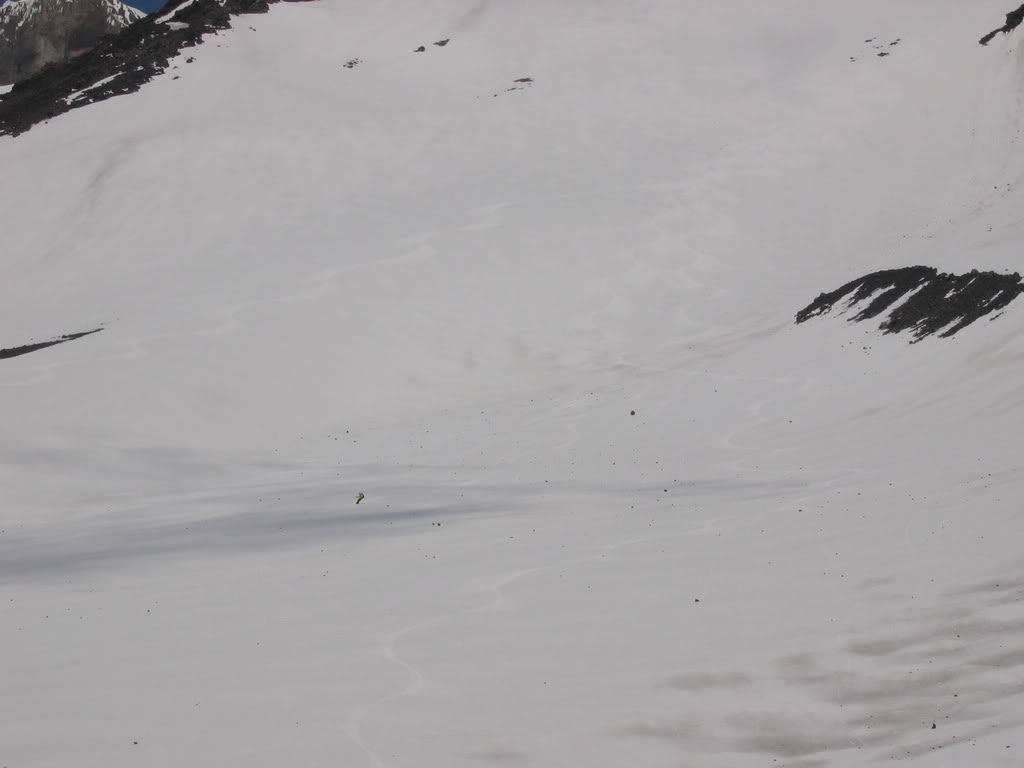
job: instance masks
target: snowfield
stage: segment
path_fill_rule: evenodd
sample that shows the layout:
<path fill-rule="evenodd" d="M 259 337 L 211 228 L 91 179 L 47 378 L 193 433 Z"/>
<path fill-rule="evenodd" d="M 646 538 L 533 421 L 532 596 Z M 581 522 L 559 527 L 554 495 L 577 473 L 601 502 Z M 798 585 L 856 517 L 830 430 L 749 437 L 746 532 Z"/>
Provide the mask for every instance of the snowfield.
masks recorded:
<path fill-rule="evenodd" d="M 922 264 L 953 272 L 1020 270 L 1024 35 L 976 41 L 1011 9 L 1005 0 L 775 0 L 588 2 L 453 0 L 319 0 L 239 18 L 137 93 L 81 108 L 0 143 L 1 349 L 102 327 L 104 331 L 0 362 L 0 764 L 10 768 L 217 765 L 447 768 L 459 765 L 850 768 L 893 762 L 915 766 L 1019 766 L 1024 758 L 1024 558 L 1021 541 L 1024 304 L 945 339 L 911 340 L 829 315 L 795 326 L 794 314 L 817 296 L 872 270 Z"/>

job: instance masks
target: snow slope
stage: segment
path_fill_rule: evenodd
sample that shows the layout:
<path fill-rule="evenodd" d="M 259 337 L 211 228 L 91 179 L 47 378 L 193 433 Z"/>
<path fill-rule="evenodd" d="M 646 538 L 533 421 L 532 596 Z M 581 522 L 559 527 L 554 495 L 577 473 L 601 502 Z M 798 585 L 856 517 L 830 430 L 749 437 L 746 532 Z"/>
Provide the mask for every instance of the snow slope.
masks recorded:
<path fill-rule="evenodd" d="M 103 332 L 0 362 L 0 675 L 0 764 L 13 766 L 316 765 L 860 766 L 897 759 L 915 766 L 1018 765 L 1024 746 L 1024 561 L 1019 552 L 1022 308 L 953 336 L 918 343 L 826 317 L 795 327 L 792 316 L 816 295 L 873 269 L 925 264 L 949 271 L 1016 269 L 1021 239 L 1021 37 L 975 42 L 1010 9 L 992 0 L 936 0 L 541 2 L 327 0 L 279 6 L 207 41 L 138 93 L 81 108 L 0 143 L 3 260 L 1 348 L 104 326 Z"/>

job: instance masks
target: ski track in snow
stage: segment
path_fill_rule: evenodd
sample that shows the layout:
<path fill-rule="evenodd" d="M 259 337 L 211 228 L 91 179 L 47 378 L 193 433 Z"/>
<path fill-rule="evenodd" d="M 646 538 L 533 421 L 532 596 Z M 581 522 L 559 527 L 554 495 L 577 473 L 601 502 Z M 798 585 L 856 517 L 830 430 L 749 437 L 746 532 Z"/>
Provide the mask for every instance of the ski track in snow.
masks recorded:
<path fill-rule="evenodd" d="M 479 605 L 453 613 L 443 614 L 419 621 L 388 633 L 381 637 L 373 651 L 374 655 L 384 658 L 399 668 L 406 677 L 405 685 L 399 690 L 361 708 L 346 721 L 345 730 L 355 745 L 361 749 L 375 768 L 382 768 L 388 764 L 363 738 L 360 726 L 362 722 L 387 705 L 403 698 L 421 695 L 427 689 L 425 673 L 401 657 L 397 649 L 398 643 L 414 634 L 436 628 L 446 620 L 462 615 L 515 610 L 506 593 L 506 589 L 527 578 L 554 570 L 609 562 L 606 556 L 631 546 L 649 543 L 655 539 L 647 537 L 628 540 L 603 546 L 599 553 L 584 557 L 579 557 L 490 577 L 485 583 L 477 581 L 464 586 L 462 590 L 469 593 L 490 593 L 490 599 Z M 690 531 L 673 534 L 671 539 L 713 535 L 721 532 L 713 519 Z"/>

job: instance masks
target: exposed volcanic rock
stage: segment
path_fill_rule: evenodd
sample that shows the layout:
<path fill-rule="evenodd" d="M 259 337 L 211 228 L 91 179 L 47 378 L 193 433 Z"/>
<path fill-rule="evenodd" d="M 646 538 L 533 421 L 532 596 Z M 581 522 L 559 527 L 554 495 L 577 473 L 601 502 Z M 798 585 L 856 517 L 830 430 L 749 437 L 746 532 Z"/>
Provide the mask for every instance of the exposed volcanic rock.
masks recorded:
<path fill-rule="evenodd" d="M 997 34 L 1002 33 L 1007 34 L 1024 22 L 1024 3 L 1017 9 L 1006 14 L 1006 20 L 1004 26 L 994 30 L 983 37 L 978 41 L 982 45 L 987 45 Z"/>
<path fill-rule="evenodd" d="M 171 59 L 183 49 L 200 43 L 205 35 L 231 27 L 231 16 L 267 12 L 273 0 L 171 0 L 161 12 L 139 20 L 118 34 L 104 37 L 89 51 L 61 65 L 50 65 L 31 77 L 16 84 L 10 92 L 0 97 L 0 134 L 16 135 L 27 131 L 34 125 L 81 106 L 135 91 L 166 69 Z"/>
<path fill-rule="evenodd" d="M 117 32 L 143 17 L 143 13 L 116 0 L 12 0 L 0 7 L 0 85 L 13 83 L 26 78 L 38 71 L 47 64 L 64 62 L 90 49 L 105 35 Z"/>
<path fill-rule="evenodd" d="M 829 312 L 840 302 L 844 302 L 842 310 L 860 309 L 849 321 L 856 322 L 886 315 L 879 327 L 886 333 L 898 333 L 909 329 L 916 341 L 933 334 L 948 338 L 987 314 L 1003 309 L 1024 291 L 1024 284 L 1019 274 L 972 271 L 962 275 L 942 273 L 931 267 L 915 266 L 875 272 L 852 281 L 829 293 L 823 293 L 796 315 L 797 324 Z"/>
<path fill-rule="evenodd" d="M 74 340 L 99 332 L 103 328 L 98 328 L 89 331 L 67 334 L 55 339 L 50 340 L 43 342 L 30 343 L 16 347 L 0 349 L 0 359 L 3 359 L 15 357 Z"/>

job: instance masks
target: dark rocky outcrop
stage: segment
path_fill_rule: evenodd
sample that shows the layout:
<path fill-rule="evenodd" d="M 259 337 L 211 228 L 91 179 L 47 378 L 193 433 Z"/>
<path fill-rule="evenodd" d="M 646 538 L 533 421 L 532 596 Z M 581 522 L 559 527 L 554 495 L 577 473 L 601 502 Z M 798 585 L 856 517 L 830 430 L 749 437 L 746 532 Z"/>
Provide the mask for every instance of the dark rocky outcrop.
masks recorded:
<path fill-rule="evenodd" d="M 983 37 L 978 41 L 982 45 L 986 45 L 997 35 L 1001 33 L 1005 34 L 1010 32 L 1019 26 L 1024 22 L 1024 3 L 1017 9 L 1006 14 L 1006 20 L 1004 26 L 994 30 Z"/>
<path fill-rule="evenodd" d="M 232 16 L 268 12 L 272 0 L 170 0 L 160 13 L 141 19 L 117 34 L 104 37 L 89 51 L 63 64 L 48 66 L 33 76 L 16 84 L 10 92 L 0 97 L 0 135 L 17 135 L 28 130 L 34 125 L 81 106 L 139 90 L 143 85 L 166 70 L 171 59 L 184 49 L 199 44 L 205 36 L 230 27 Z"/>
<path fill-rule="evenodd" d="M 32 343 L 16 347 L 0 349 L 0 359 L 11 358 L 26 354 L 87 336 L 103 330 L 101 327 L 93 330 L 63 335 L 61 337 L 43 342 Z"/>
<path fill-rule="evenodd" d="M 842 301 L 844 309 L 861 308 L 849 321 L 858 322 L 886 315 L 879 327 L 886 333 L 912 332 L 914 342 L 934 334 L 944 337 L 952 336 L 980 318 L 1003 309 L 1024 291 L 1021 275 L 973 271 L 962 275 L 942 273 L 931 267 L 915 266 L 875 272 L 854 280 L 831 292 L 822 294 L 795 316 L 797 324 L 829 312 Z"/>
<path fill-rule="evenodd" d="M 143 17 L 143 13 L 116 0 L 13 0 L 0 7 L 0 85 L 13 83 L 27 78 L 48 64 L 64 62 L 90 49 L 105 35 L 117 32 Z"/>

